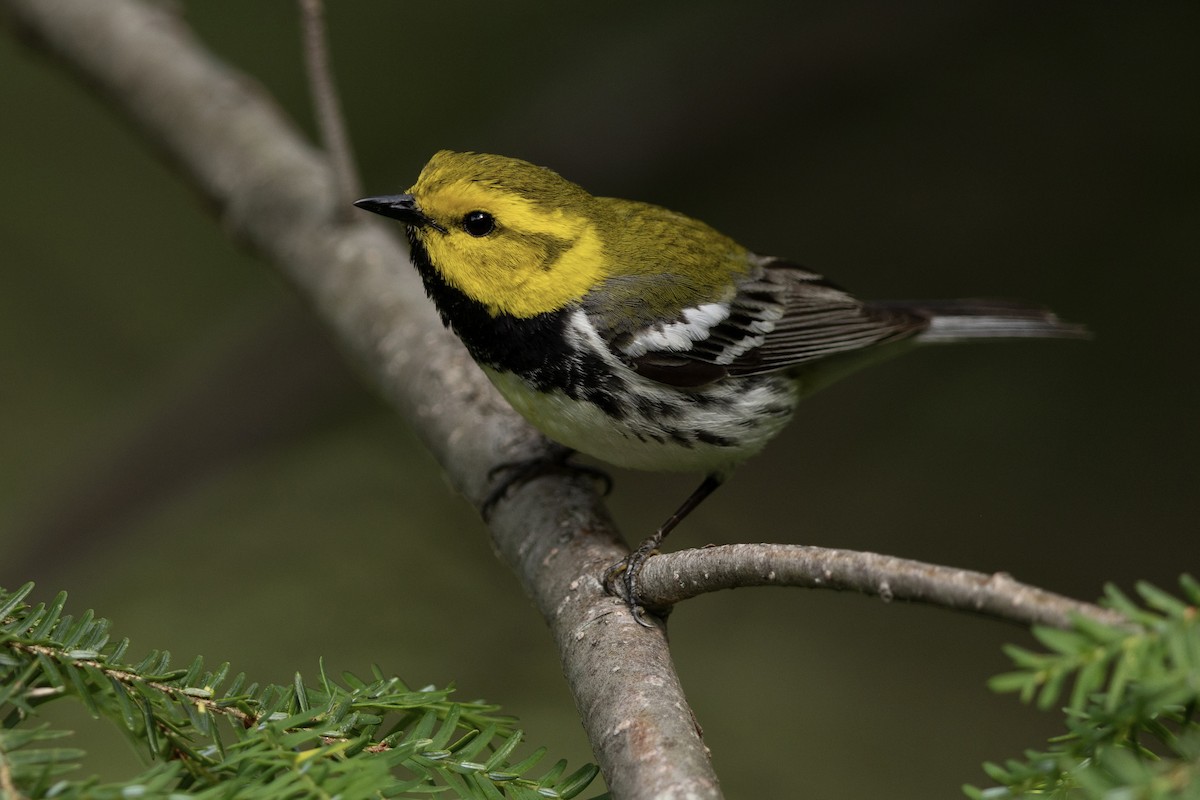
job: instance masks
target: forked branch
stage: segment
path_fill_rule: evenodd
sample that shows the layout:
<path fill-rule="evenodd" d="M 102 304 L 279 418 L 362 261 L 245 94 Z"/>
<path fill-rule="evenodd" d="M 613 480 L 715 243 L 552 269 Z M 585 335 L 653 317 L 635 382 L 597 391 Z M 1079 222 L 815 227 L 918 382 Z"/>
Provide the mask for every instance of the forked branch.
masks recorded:
<path fill-rule="evenodd" d="M 347 224 L 329 161 L 306 143 L 253 83 L 211 56 L 165 7 L 133 0 L 0 0 L 19 30 L 110 101 L 215 207 L 226 229 L 267 257 L 303 292 L 400 413 L 410 420 L 454 483 L 477 508 L 488 494 L 488 472 L 502 463 L 545 451 L 545 442 L 502 401 L 434 314 L 396 236 L 368 219 Z M 513 568 L 552 629 L 585 728 L 613 796 L 621 798 L 720 798 L 720 789 L 670 659 L 663 632 L 639 628 L 621 601 L 604 594 L 599 577 L 627 551 L 586 480 L 548 475 L 525 484 L 497 508 L 490 524 L 498 549 Z M 645 591 L 666 604 L 720 586 L 780 583 L 848 589 L 963 608 L 974 605 L 1000 618 L 1063 625 L 1072 611 L 1091 614 L 1089 608 L 997 576 L 984 576 L 867 554 L 750 546 L 679 553 L 650 560 L 645 571 Z"/>

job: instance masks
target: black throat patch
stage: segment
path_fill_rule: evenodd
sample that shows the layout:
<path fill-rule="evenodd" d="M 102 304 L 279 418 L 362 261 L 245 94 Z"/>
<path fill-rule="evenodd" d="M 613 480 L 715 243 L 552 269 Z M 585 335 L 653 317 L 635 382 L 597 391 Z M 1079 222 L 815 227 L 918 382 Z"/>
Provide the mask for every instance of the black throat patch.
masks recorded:
<path fill-rule="evenodd" d="M 520 318 L 502 313 L 493 314 L 482 304 L 447 283 L 430 261 L 428 253 L 410 228 L 408 234 L 412 260 L 422 279 L 427 293 L 437 308 L 444 324 L 458 336 L 476 362 L 502 372 L 514 373 L 537 391 L 561 390 L 574 400 L 589 400 L 611 416 L 621 419 L 627 412 L 627 387 L 623 379 L 613 373 L 599 355 L 572 342 L 568 336 L 568 318 L 576 309 L 572 306 L 527 318 Z"/>

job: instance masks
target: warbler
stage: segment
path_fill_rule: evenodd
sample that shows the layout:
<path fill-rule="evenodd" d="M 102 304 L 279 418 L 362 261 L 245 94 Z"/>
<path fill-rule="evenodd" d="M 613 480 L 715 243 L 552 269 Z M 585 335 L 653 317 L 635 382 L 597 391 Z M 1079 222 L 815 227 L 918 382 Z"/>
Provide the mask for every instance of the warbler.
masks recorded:
<path fill-rule="evenodd" d="M 703 473 L 703 482 L 661 526 L 608 575 L 623 573 L 625 595 L 640 623 L 637 575 L 665 536 L 742 463 L 783 430 L 803 397 L 860 367 L 922 344 L 1016 337 L 1081 338 L 1088 333 L 1041 308 L 1000 300 L 860 301 L 828 279 L 792 261 L 756 254 L 704 223 L 656 205 L 593 195 L 550 169 L 511 157 L 467 152 L 436 152 L 406 194 L 364 198 L 354 205 L 405 223 L 413 262 L 442 318 L 510 404 L 553 442 L 612 464 L 633 469 Z"/>

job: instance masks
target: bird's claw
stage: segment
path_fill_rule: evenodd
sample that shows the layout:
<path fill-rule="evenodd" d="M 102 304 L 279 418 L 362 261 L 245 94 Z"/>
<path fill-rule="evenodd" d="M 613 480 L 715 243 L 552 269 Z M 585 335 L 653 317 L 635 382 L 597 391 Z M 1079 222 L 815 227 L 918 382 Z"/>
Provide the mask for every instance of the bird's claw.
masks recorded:
<path fill-rule="evenodd" d="M 613 486 L 613 478 L 606 472 L 598 467 L 568 463 L 574 451 L 565 447 L 555 446 L 549 454 L 501 464 L 488 470 L 488 481 L 495 481 L 499 475 L 506 472 L 510 473 L 491 488 L 480 506 L 480 511 L 484 520 L 488 522 L 497 503 L 506 496 L 511 489 L 542 475 L 553 472 L 567 472 L 584 474 L 603 483 L 603 494 L 608 496 Z"/>
<path fill-rule="evenodd" d="M 608 569 L 604 578 L 605 590 L 616 596 L 622 596 L 635 620 L 639 625 L 649 628 L 654 626 L 644 618 L 647 612 L 641 601 L 639 584 L 641 572 L 649 558 L 657 553 L 657 549 L 663 537 L 657 532 L 641 543 L 637 549 Z"/>

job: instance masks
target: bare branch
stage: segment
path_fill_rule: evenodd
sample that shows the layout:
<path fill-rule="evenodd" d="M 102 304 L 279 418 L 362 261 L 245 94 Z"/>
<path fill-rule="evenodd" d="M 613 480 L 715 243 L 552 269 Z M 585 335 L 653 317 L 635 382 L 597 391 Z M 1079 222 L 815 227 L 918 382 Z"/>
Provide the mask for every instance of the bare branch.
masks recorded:
<path fill-rule="evenodd" d="M 353 213 L 351 203 L 361 195 L 353 151 L 346 129 L 329 52 L 323 0 L 298 0 L 303 34 L 303 49 L 313 105 L 324 149 L 333 167 L 343 218 L 348 221 Z"/>
<path fill-rule="evenodd" d="M 179 21 L 159 7 L 131 0 L 1 0 L 19 30 L 105 96 L 147 136 L 213 204 L 226 228 L 272 260 L 309 299 L 397 410 L 411 420 L 454 483 L 477 507 L 486 495 L 490 468 L 545 448 L 544 441 L 505 404 L 436 317 L 396 237 L 372 220 L 343 224 L 331 169 L 250 81 L 210 56 Z M 620 602 L 604 593 L 597 576 L 627 552 L 587 481 L 549 475 L 528 483 L 498 507 L 491 522 L 494 540 L 552 628 L 587 735 L 613 795 L 622 798 L 720 798 L 717 781 L 671 663 L 664 633 L 640 629 Z"/>
<path fill-rule="evenodd" d="M 735 544 L 663 554 L 649 560 L 642 574 L 643 599 L 649 607 L 665 607 L 704 593 L 745 586 L 787 586 L 855 591 L 884 599 L 926 603 L 975 613 L 1025 625 L 1036 624 L 1068 628 L 1074 615 L 1085 616 L 1110 625 L 1128 624 L 1120 614 L 1018 582 L 1006 573 L 987 574 L 871 553 L 797 545 L 763 544 Z"/>

